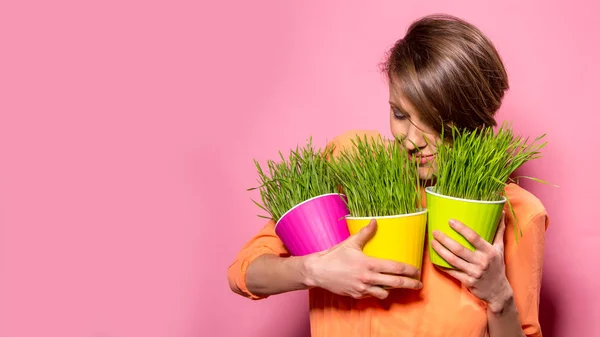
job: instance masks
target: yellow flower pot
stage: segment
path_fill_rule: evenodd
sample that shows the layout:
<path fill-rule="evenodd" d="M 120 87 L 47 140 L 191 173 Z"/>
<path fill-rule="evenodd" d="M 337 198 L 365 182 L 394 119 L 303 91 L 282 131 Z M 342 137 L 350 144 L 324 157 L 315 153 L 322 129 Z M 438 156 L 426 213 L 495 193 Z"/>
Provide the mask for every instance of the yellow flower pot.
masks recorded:
<path fill-rule="evenodd" d="M 392 260 L 412 265 L 421 270 L 422 265 L 427 218 L 427 209 L 419 212 L 394 216 L 370 217 L 354 217 L 350 216 L 346 218 L 347 224 L 351 235 L 358 233 L 362 228 L 366 227 L 374 217 L 377 222 L 377 229 L 375 234 L 365 245 L 363 249 L 365 255 L 377 258 Z"/>

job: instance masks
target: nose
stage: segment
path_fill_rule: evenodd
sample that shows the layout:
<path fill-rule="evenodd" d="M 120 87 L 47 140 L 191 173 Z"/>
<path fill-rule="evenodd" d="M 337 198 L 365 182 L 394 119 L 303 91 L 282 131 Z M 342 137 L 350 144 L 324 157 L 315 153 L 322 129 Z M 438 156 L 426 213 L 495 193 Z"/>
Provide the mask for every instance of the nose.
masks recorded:
<path fill-rule="evenodd" d="M 418 152 L 424 149 L 428 145 L 423 134 L 422 130 L 421 130 L 411 123 L 408 127 L 407 133 L 404 139 L 404 145 L 410 153 Z"/>

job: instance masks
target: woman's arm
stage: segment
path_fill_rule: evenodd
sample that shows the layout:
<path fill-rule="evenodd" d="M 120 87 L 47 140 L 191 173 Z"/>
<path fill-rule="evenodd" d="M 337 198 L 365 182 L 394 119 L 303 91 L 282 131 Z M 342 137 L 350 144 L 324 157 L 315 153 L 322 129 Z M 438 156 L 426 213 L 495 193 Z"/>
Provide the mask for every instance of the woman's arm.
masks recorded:
<path fill-rule="evenodd" d="M 506 226 L 503 216 L 493 243 L 488 243 L 468 227 L 455 220 L 449 225 L 475 246 L 476 251 L 470 251 L 442 233 L 435 232 L 432 246 L 443 258 L 458 269 L 444 271 L 459 280 L 477 297 L 487 303 L 488 328 L 490 337 L 518 336 L 541 337 L 541 331 L 538 318 L 539 300 L 544 244 L 544 235 L 548 223 L 545 210 L 535 214 L 525 227 L 523 235 L 516 246 L 511 242 L 506 245 L 511 248 L 505 255 L 504 237 Z M 508 238 L 514 240 L 512 236 Z"/>
<path fill-rule="evenodd" d="M 499 303 L 494 303 L 493 306 L 489 306 L 487 310 L 488 326 L 489 337 L 526 337 L 522 328 L 518 311 L 514 299 L 513 292 L 508 284 L 509 289 L 498 299 Z M 492 311 L 492 307 L 497 308 Z"/>
<path fill-rule="evenodd" d="M 474 245 L 476 251 L 471 251 L 450 238 L 441 232 L 434 232 L 434 239 L 431 246 L 449 263 L 457 268 L 456 270 L 443 270 L 447 273 L 460 281 L 478 298 L 487 303 L 488 330 L 490 337 L 525 337 L 521 325 L 518 312 L 513 300 L 513 292 L 506 275 L 504 257 L 504 246 L 505 220 L 503 214 L 493 244 L 488 243 L 475 232 L 460 222 L 451 220 L 449 225 Z"/>
<path fill-rule="evenodd" d="M 246 274 L 246 284 L 249 292 L 261 297 L 298 290 L 308 289 L 310 283 L 306 263 L 306 257 L 281 257 L 271 254 L 264 254 L 255 259 L 250 265 Z"/>
<path fill-rule="evenodd" d="M 250 256 L 254 256 L 252 260 L 244 259 L 242 263 L 235 263 L 230 267 L 229 282 L 233 291 L 255 299 L 264 298 L 275 294 L 314 287 L 320 287 L 337 294 L 357 298 L 372 296 L 383 299 L 387 297 L 389 292 L 381 287 L 421 289 L 422 283 L 412 277 L 418 278 L 420 271 L 413 266 L 394 261 L 371 258 L 363 254 L 362 247 L 372 236 L 376 229 L 376 223 L 374 219 L 370 224 L 359 232 L 333 248 L 325 251 L 301 257 L 288 257 L 265 253 L 260 254 L 261 249 L 269 249 L 263 245 L 257 244 L 250 244 L 246 246 L 245 251 L 252 247 L 260 253 L 254 253 L 250 250 Z M 236 269 L 239 264 L 244 272 L 237 275 L 232 269 Z M 264 232 L 259 238 L 265 239 Z"/>

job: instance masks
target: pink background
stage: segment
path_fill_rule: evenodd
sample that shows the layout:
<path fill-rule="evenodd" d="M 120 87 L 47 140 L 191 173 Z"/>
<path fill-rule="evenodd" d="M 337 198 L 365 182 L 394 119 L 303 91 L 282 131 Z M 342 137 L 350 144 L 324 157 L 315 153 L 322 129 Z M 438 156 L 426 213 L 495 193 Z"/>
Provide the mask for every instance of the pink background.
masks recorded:
<path fill-rule="evenodd" d="M 3 1 L 0 12 L 0 337 L 77 337 L 308 336 L 307 296 L 304 291 L 254 303 L 230 293 L 225 272 L 237 251 L 263 224 L 245 189 L 255 184 L 253 158 L 265 160 L 313 135 L 319 145 L 341 132 L 353 128 L 377 129 L 388 135 L 386 86 L 376 67 L 386 48 L 403 35 L 410 21 L 428 13 L 443 12 L 459 15 L 479 26 L 497 45 L 507 65 L 512 86 L 498 119 L 514 119 L 517 130 L 533 137 L 547 131 L 550 144 L 543 159 L 528 165 L 524 172 L 557 184 L 560 188 L 527 183 L 548 207 L 553 222 L 548 230 L 541 316 L 546 336 L 600 336 L 600 301 L 598 264 L 600 229 L 596 216 L 598 181 L 587 177 L 598 167 L 598 92 L 600 88 L 597 5 L 589 1 L 499 1 L 493 2 L 405 1 L 352 2 L 346 1 L 164 1 L 22 1 Z"/>

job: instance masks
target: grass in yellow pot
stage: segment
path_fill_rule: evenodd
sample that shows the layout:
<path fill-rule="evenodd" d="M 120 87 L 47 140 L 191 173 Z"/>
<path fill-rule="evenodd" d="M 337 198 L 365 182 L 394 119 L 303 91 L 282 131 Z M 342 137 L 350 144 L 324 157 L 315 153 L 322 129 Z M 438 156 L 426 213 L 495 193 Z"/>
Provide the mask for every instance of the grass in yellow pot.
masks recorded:
<path fill-rule="evenodd" d="M 420 269 L 422 264 L 427 215 L 427 211 L 422 208 L 419 187 L 418 164 L 409 158 L 407 151 L 395 143 L 379 138 L 365 138 L 356 137 L 353 141 L 354 147 L 343 150 L 339 156 L 332 161 L 332 168 L 342 187 L 346 196 L 350 215 L 346 218 L 350 234 L 356 234 L 375 217 L 378 225 L 376 233 L 366 244 L 363 249 L 364 254 L 374 257 L 393 260 L 410 264 Z"/>
<path fill-rule="evenodd" d="M 474 250 L 474 246 L 449 226 L 449 219 L 456 219 L 477 232 L 482 238 L 491 243 L 494 237 L 507 199 L 504 196 L 504 188 L 513 172 L 526 162 L 539 157 L 540 151 L 547 143 L 538 143 L 544 136 L 539 137 L 530 143 L 524 138 L 515 135 L 506 123 L 495 133 L 492 127 L 471 131 L 452 129 L 452 141 L 438 145 L 436 183 L 435 187 L 427 187 L 428 229 L 428 238 L 431 243 L 434 229 L 440 231 L 470 250 Z M 442 267 L 454 268 L 429 245 L 431 262 Z"/>

